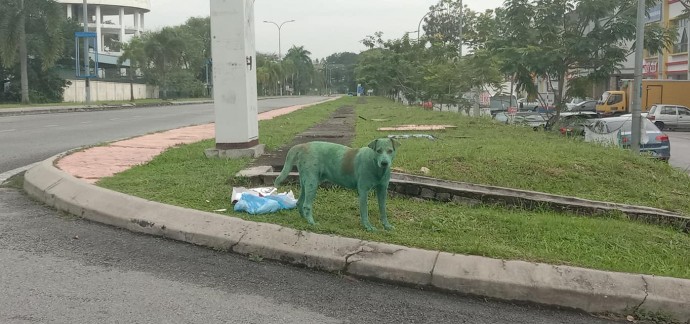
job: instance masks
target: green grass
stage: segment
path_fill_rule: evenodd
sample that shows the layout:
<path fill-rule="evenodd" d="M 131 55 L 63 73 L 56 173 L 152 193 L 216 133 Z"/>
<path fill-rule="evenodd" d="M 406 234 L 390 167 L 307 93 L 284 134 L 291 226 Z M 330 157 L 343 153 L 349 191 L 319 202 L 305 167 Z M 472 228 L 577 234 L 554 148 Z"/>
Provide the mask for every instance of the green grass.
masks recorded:
<path fill-rule="evenodd" d="M 572 265 L 607 270 L 690 278 L 690 236 L 671 228 L 634 222 L 616 214 L 593 218 L 548 211 L 531 211 L 482 206 L 473 207 L 395 198 L 389 200 L 389 218 L 396 227 L 395 231 L 368 233 L 359 226 L 356 193 L 339 189 L 319 189 L 314 212 L 318 226 L 308 226 L 294 210 L 263 216 L 253 216 L 233 212 L 229 197 L 232 186 L 244 185 L 230 177 L 247 164 L 248 160 L 220 160 L 204 158 L 203 150 L 213 145 L 212 140 L 171 149 L 148 163 L 99 182 L 104 187 L 164 203 L 207 211 L 225 208 L 231 211 L 222 214 L 262 222 L 270 222 L 298 229 L 429 249 L 499 258 Z M 431 132 L 444 139 L 433 143 L 424 139 L 404 140 L 395 162 L 396 166 L 412 171 L 427 165 L 435 177 L 565 193 L 571 190 L 584 197 L 593 190 L 603 190 L 606 197 L 654 202 L 631 190 L 620 190 L 620 186 L 628 185 L 627 177 L 643 173 L 636 169 L 623 168 L 622 175 L 614 172 L 613 179 L 599 179 L 614 186 L 609 189 L 593 179 L 605 176 L 605 168 L 592 165 L 605 162 L 608 167 L 617 164 L 648 168 L 642 179 L 658 178 L 658 196 L 669 195 L 671 190 L 680 190 L 681 180 L 688 182 L 666 165 L 633 156 L 623 151 L 605 149 L 543 133 L 495 124 L 490 121 L 465 119 L 457 115 L 426 111 L 396 105 L 386 100 L 369 98 L 367 105 L 357 105 L 358 114 L 367 118 L 390 118 L 390 122 L 381 123 L 358 120 L 356 145 L 364 145 L 372 138 L 388 134 L 375 131 L 377 126 L 404 123 L 440 123 L 457 125 L 459 129 L 443 132 Z M 290 141 L 293 136 L 328 116 L 331 111 L 344 104 L 355 104 L 357 98 L 344 98 L 337 101 L 309 108 L 269 121 L 260 122 L 261 141 L 272 149 Z M 578 158 L 572 151 L 602 154 L 617 162 L 608 162 L 603 158 Z M 374 225 L 380 227 L 375 199 L 370 198 L 370 214 Z M 579 188 L 568 182 L 579 182 L 586 188 Z M 297 191 L 297 187 L 286 187 L 280 189 Z M 581 173 L 569 171 L 569 167 L 577 168 Z M 548 153 L 556 148 L 562 153 Z"/>

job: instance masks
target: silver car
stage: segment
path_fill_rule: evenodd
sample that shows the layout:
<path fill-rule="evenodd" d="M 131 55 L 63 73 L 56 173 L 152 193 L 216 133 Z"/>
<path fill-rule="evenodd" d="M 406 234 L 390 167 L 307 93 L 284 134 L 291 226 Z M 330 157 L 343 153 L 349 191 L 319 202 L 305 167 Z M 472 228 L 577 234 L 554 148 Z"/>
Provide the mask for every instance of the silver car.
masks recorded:
<path fill-rule="evenodd" d="M 690 129 L 690 109 L 684 106 L 665 104 L 658 104 L 651 106 L 646 118 L 655 124 L 660 130 L 671 129 Z"/>

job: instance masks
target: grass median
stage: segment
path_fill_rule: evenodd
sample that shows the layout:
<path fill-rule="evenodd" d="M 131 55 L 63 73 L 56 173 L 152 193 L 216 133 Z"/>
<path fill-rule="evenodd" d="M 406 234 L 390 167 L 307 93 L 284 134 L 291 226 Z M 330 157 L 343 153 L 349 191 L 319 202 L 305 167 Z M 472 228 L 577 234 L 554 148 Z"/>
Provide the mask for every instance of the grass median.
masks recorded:
<path fill-rule="evenodd" d="M 221 214 L 262 222 L 271 222 L 298 229 L 444 251 L 493 257 L 579 266 L 597 269 L 690 278 L 690 236 L 672 228 L 634 222 L 616 214 L 593 218 L 545 210 L 533 211 L 485 206 L 465 206 L 398 198 L 389 199 L 389 217 L 396 231 L 367 233 L 359 225 L 356 192 L 339 189 L 320 189 L 317 195 L 314 213 L 318 226 L 308 226 L 294 210 L 263 216 L 253 216 L 232 212 L 229 196 L 232 185 L 242 185 L 227 180 L 248 164 L 248 160 L 213 160 L 204 157 L 203 150 L 214 145 L 212 140 L 170 149 L 150 162 L 98 182 L 101 186 L 155 201 L 207 211 L 225 208 L 230 210 Z M 404 124 L 446 124 L 458 127 L 441 132 L 422 132 L 437 136 L 439 140 L 403 139 L 394 166 L 417 174 L 421 167 L 430 168 L 432 177 L 540 191 L 596 199 L 653 206 L 685 212 L 690 211 L 686 193 L 690 193 L 690 182 L 686 176 L 665 164 L 633 155 L 626 151 L 604 148 L 529 129 L 496 124 L 490 120 L 466 118 L 453 113 L 431 112 L 399 105 L 385 99 L 369 98 L 367 104 L 356 104 L 358 98 L 344 98 L 334 102 L 318 105 L 267 121 L 260 121 L 261 141 L 271 149 L 290 142 L 292 137 L 325 118 L 340 105 L 356 105 L 357 113 L 366 119 L 358 119 L 354 146 L 364 146 L 373 138 L 390 134 L 377 131 L 377 127 Z M 370 212 L 373 224 L 379 227 L 375 199 L 370 198 Z M 299 191 L 293 186 L 279 189 Z"/>

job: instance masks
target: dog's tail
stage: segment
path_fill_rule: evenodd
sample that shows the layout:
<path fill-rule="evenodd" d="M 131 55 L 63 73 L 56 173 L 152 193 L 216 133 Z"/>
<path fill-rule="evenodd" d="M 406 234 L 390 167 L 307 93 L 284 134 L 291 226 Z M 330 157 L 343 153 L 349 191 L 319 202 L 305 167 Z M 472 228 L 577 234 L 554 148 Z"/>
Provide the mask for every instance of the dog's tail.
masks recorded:
<path fill-rule="evenodd" d="M 297 158 L 300 151 L 297 146 L 291 148 L 288 152 L 284 165 L 280 174 L 274 182 L 274 187 L 278 187 L 289 175 L 295 163 Z"/>

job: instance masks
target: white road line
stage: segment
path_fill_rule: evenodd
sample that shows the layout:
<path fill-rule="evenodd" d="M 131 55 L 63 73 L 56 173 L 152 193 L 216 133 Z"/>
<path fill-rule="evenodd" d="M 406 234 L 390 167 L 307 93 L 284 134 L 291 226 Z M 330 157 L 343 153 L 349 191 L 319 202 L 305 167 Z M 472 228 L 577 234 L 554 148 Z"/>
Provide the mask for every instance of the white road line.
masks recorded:
<path fill-rule="evenodd" d="M 44 127 L 44 128 L 57 127 L 60 125 L 47 125 L 45 126 Z"/>
<path fill-rule="evenodd" d="M 85 122 L 80 122 L 80 124 L 84 124 L 91 123 L 91 121 L 83 121 Z"/>
<path fill-rule="evenodd" d="M 10 129 L 8 130 L 0 130 L 0 133 L 7 132 L 12 132 L 17 130 L 15 129 Z"/>
<path fill-rule="evenodd" d="M 4 183 L 6 180 L 13 176 L 17 174 L 25 171 L 31 168 L 41 162 L 37 162 L 32 164 L 25 166 L 12 170 L 2 173 L 0 173 L 0 184 Z"/>

